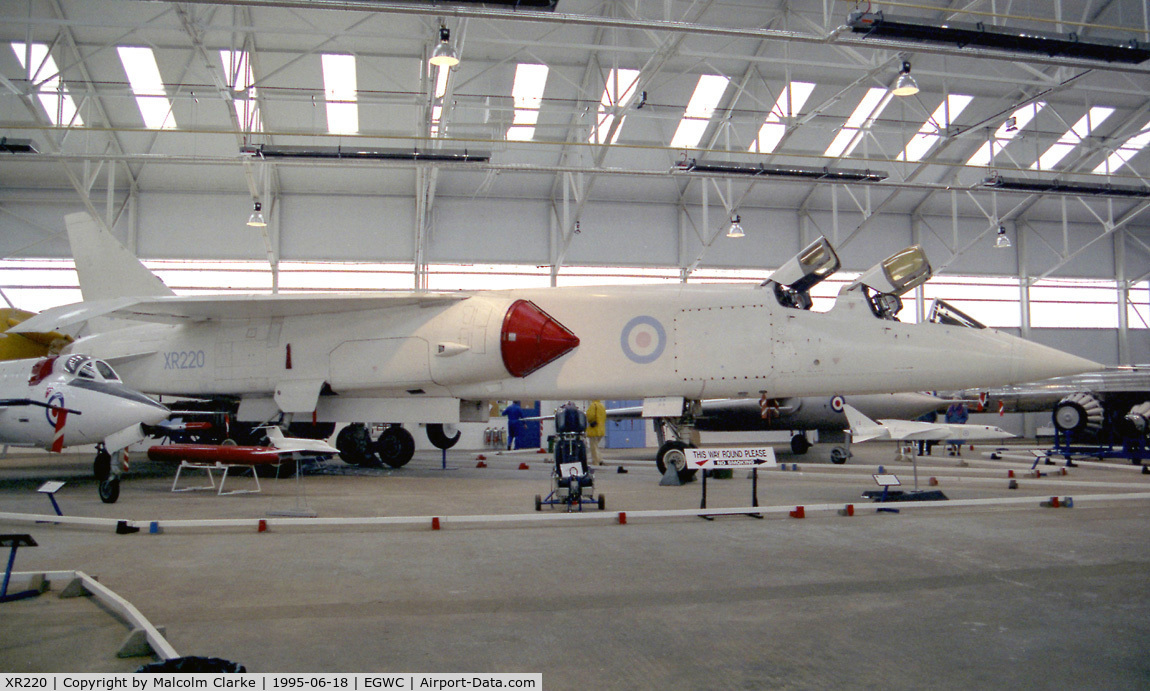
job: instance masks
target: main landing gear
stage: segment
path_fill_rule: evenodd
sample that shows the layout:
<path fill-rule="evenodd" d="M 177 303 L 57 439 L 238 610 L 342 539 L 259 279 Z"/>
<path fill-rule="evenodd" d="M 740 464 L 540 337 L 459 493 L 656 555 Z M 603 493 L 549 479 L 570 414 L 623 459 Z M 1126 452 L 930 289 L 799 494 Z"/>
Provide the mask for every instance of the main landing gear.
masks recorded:
<path fill-rule="evenodd" d="M 403 467 L 412 459 L 415 449 L 415 440 L 411 433 L 399 424 L 392 424 L 384 428 L 377 438 L 373 440 L 371 428 L 365 423 L 354 423 L 346 426 L 337 435 L 335 445 L 340 452 L 340 457 L 349 464 L 366 467 L 376 467 L 382 464 L 395 468 Z M 428 423 L 426 429 L 428 438 L 432 445 L 439 449 L 446 450 L 452 448 L 459 440 L 462 434 L 452 424 Z"/>
<path fill-rule="evenodd" d="M 685 450 L 697 447 L 697 435 L 694 429 L 694 419 L 701 406 L 700 401 L 685 401 L 683 413 L 679 419 L 661 418 L 656 426 L 657 437 L 661 443 L 656 458 L 656 467 L 661 475 L 666 475 L 669 467 L 675 467 L 680 485 L 695 480 L 697 469 L 688 469 Z M 665 441 L 668 429 L 673 438 Z"/>

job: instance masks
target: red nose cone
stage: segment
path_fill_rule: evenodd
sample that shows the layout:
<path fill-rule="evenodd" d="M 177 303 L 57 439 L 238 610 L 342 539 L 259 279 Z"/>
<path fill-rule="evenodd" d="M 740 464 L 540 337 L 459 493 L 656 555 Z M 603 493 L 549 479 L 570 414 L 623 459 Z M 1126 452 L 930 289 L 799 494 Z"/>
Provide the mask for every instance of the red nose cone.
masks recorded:
<path fill-rule="evenodd" d="M 523 377 L 559 358 L 579 345 L 579 338 L 532 302 L 518 299 L 510 308 L 504 318 L 501 335 L 501 353 L 505 367 L 510 374 L 517 377 Z"/>

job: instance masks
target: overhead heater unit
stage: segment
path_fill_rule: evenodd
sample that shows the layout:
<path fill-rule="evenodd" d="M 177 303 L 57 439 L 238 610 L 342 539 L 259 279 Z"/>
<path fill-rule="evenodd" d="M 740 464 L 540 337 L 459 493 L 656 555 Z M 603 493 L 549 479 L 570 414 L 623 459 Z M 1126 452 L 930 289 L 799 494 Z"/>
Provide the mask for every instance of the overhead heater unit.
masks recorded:
<path fill-rule="evenodd" d="M 30 139 L 17 139 L 5 137 L 0 137 L 0 152 L 19 154 L 35 154 L 39 153 Z"/>
<path fill-rule="evenodd" d="M 558 0 L 397 0 L 402 4 L 441 6 L 458 6 L 537 11 L 554 11 Z"/>
<path fill-rule="evenodd" d="M 1150 58 L 1150 45 L 1131 39 L 1127 41 L 1081 40 L 1077 33 L 1059 34 L 974 23 L 954 22 L 933 22 L 914 18 L 885 15 L 882 11 L 872 12 L 856 11 L 848 15 L 847 26 L 855 33 L 862 34 L 864 38 L 874 38 L 955 45 L 961 48 L 972 46 L 1015 52 L 1134 64 L 1138 64 Z"/>
<path fill-rule="evenodd" d="M 1099 183 L 1077 183 L 1048 180 L 1010 178 L 995 175 L 985 178 L 982 183 L 982 187 L 997 190 L 1081 196 L 1140 198 L 1150 198 L 1150 187 L 1129 185 L 1118 185 Z"/>
<path fill-rule="evenodd" d="M 866 169 L 837 169 L 826 167 L 815 167 L 761 164 L 748 165 L 731 162 L 711 162 L 692 158 L 676 163 L 673 172 L 718 174 L 723 175 L 741 175 L 771 177 L 785 177 L 828 181 L 859 182 L 880 182 L 888 177 L 885 172 Z"/>
<path fill-rule="evenodd" d="M 412 149 L 343 146 L 326 147 L 281 146 L 258 145 L 241 147 L 241 153 L 259 158 L 297 158 L 359 160 L 396 160 L 438 162 L 489 163 L 491 155 L 489 151 L 475 151 L 442 149 L 428 152 Z"/>

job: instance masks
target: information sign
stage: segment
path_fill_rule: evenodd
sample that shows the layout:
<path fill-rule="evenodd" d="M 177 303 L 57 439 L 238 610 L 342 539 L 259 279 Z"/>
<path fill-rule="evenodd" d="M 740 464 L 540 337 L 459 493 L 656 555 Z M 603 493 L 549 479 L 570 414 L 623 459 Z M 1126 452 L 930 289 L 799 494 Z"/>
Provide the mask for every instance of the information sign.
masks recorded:
<path fill-rule="evenodd" d="M 688 469 L 704 469 L 746 467 L 775 467 L 777 463 L 773 447 L 755 447 L 751 448 L 735 447 L 726 448 L 707 448 L 703 449 L 693 448 L 684 449 Z"/>

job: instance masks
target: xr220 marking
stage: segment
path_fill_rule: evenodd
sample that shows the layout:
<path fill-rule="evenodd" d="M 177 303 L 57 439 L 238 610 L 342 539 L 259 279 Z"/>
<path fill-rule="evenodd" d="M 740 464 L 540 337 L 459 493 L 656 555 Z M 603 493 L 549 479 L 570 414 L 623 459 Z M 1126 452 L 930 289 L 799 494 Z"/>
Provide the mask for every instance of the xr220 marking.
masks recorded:
<path fill-rule="evenodd" d="M 194 351 L 170 351 L 164 353 L 164 370 L 168 370 L 199 369 L 205 366 L 206 357 L 204 351 L 200 350 Z"/>

